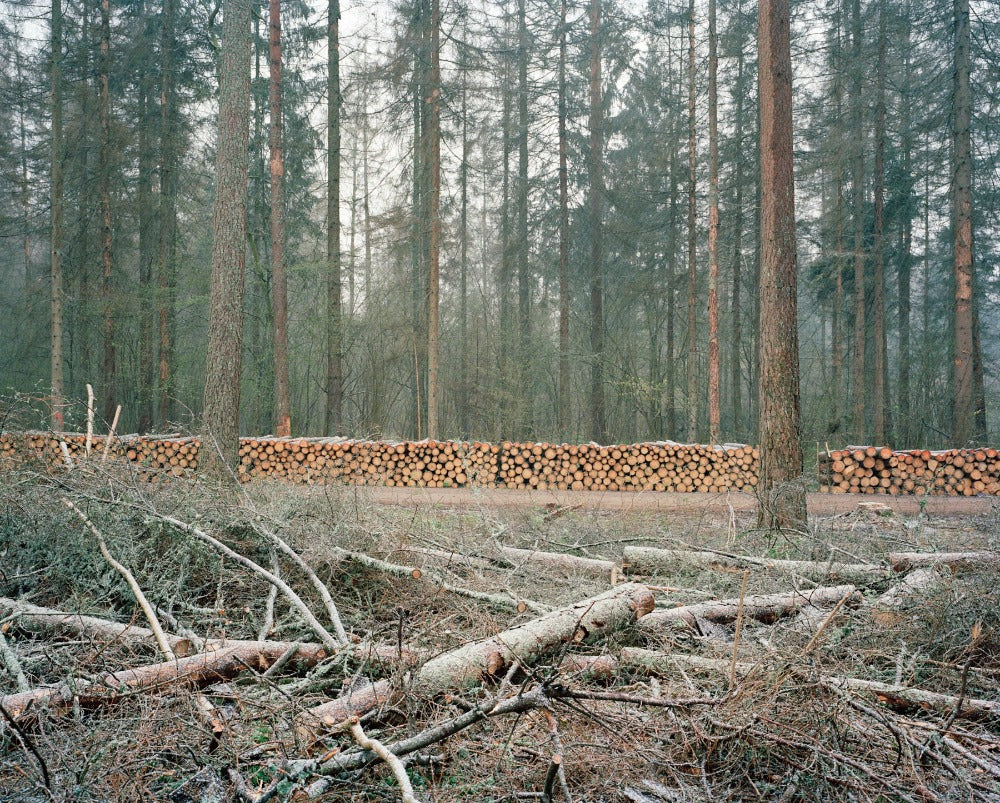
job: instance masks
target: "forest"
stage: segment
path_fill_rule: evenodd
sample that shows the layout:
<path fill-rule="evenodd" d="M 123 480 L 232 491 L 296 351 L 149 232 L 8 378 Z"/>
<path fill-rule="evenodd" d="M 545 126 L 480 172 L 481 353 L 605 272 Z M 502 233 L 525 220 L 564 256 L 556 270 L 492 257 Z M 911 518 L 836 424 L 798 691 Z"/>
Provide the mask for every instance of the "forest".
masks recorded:
<path fill-rule="evenodd" d="M 253 4 L 242 70 L 249 85 L 245 264 L 232 300 L 242 311 L 241 372 L 219 382 L 240 383 L 240 432 L 620 442 L 666 439 L 694 442 L 758 442 L 760 191 L 756 5 L 748 0 L 618 2 L 406 2 Z M 926 448 L 982 444 L 997 433 L 998 304 L 1000 13 L 995 3 L 912 0 L 792 2 L 798 320 L 804 441 Z M 225 52 L 222 6 L 199 0 L 53 3 L 5 2 L 0 27 L 0 297 L 2 390 L 35 401 L 41 423 L 66 398 L 66 428 L 80 428 L 87 382 L 97 389 L 98 411 L 108 422 L 122 403 L 121 432 L 196 429 L 205 401 L 217 156 L 219 90 Z"/>

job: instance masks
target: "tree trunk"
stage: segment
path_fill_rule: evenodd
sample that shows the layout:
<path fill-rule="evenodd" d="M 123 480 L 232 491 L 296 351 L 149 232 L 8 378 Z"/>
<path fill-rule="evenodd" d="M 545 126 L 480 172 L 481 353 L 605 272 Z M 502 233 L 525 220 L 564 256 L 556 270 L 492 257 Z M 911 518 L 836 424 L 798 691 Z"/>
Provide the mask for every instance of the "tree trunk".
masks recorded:
<path fill-rule="evenodd" d="M 440 210 L 441 172 L 441 152 L 440 119 L 441 97 L 440 42 L 440 0 L 431 0 L 430 31 L 430 64 L 428 92 L 426 96 L 427 110 L 427 136 L 429 183 L 428 209 L 429 213 L 427 314 L 428 325 L 427 346 L 427 437 L 434 440 L 439 434 L 439 306 L 440 280 L 439 276 L 441 229 Z"/>
<path fill-rule="evenodd" d="M 157 330 L 158 352 L 157 407 L 156 422 L 162 426 L 170 419 L 172 408 L 173 320 L 173 296 L 175 279 L 177 162 L 179 129 L 177 115 L 173 56 L 176 44 L 174 30 L 175 0 L 163 0 L 161 40 L 160 117 L 160 162 L 159 166 L 160 190 L 157 268 Z"/>
<path fill-rule="evenodd" d="M 956 0 L 954 7 L 954 24 L 955 30 L 953 115 L 954 181 L 952 185 L 954 229 L 954 281 L 955 285 L 954 326 L 953 427 L 952 440 L 954 447 L 964 446 L 973 436 L 974 413 L 973 394 L 973 270 L 972 187 L 971 118 L 969 0 Z"/>
<path fill-rule="evenodd" d="M 514 660 L 528 666 L 545 652 L 561 645 L 595 637 L 631 623 L 650 613 L 654 604 L 653 594 L 644 585 L 624 584 L 594 597 L 551 612 L 493 636 L 461 646 L 428 661 L 413 675 L 412 688 L 414 693 L 428 696 L 449 690 L 464 688 L 505 671 Z M 297 720 L 309 732 L 322 726 L 331 727 L 347 716 L 358 715 L 373 709 L 390 697 L 391 687 L 386 680 L 363 687 L 349 696 L 338 698 L 303 712 Z"/>
<path fill-rule="evenodd" d="M 696 103 L 695 96 L 696 61 L 695 48 L 695 9 L 694 0 L 689 0 L 688 15 L 688 203 L 687 230 L 687 253 L 688 283 L 686 375 L 687 379 L 687 427 L 686 438 L 689 443 L 697 442 L 698 409 L 697 360 L 696 303 Z"/>
<path fill-rule="evenodd" d="M 911 182 L 912 167 L 911 92 L 911 7 L 907 1 L 903 15 L 903 85 L 901 91 L 901 143 L 903 166 L 903 178 L 906 188 L 901 234 L 900 259 L 897 277 L 899 355 L 898 380 L 898 416 L 897 435 L 900 445 L 904 447 L 915 446 L 912 439 L 910 384 L 911 336 L 911 307 L 912 217 L 910 206 L 912 197 Z"/>
<path fill-rule="evenodd" d="M 50 245 L 51 319 L 50 344 L 50 424 L 54 430 L 62 430 L 64 425 L 63 322 L 63 252 L 64 244 L 63 221 L 63 141 L 62 118 L 62 9 L 61 0 L 52 0 L 51 6 L 50 35 L 50 100 L 51 104 L 50 185 L 51 226 Z"/>
<path fill-rule="evenodd" d="M 526 14 L 526 0 L 517 0 L 517 22 L 518 28 L 517 51 L 517 140 L 518 162 L 516 206 L 516 223 L 518 318 L 519 341 L 517 350 L 519 367 L 517 380 L 519 389 L 515 432 L 517 438 L 525 438 L 531 431 L 532 390 L 531 379 L 531 361 L 532 341 L 530 319 L 531 281 L 529 266 L 528 201 L 529 182 L 528 119 L 528 40 Z"/>
<path fill-rule="evenodd" d="M 604 351 L 603 290 L 603 197 L 604 189 L 603 166 L 603 101 L 601 59 L 601 0 L 590 0 L 589 9 L 590 36 L 589 67 L 589 150 L 588 169 L 590 181 L 589 194 L 590 230 L 590 301 L 591 389 L 592 439 L 599 443 L 607 442 L 608 435 L 606 419 L 603 371 Z"/>
<path fill-rule="evenodd" d="M 110 186 L 111 162 L 111 134 L 109 84 L 110 76 L 110 0 L 101 0 L 101 28 L 99 48 L 99 113 L 100 139 L 98 177 L 98 190 L 101 208 L 101 290 L 103 310 L 102 333 L 103 339 L 101 381 L 101 413 L 105 421 L 109 422 L 113 419 L 116 402 L 116 354 L 115 331 L 116 313 L 113 280 L 112 228 Z"/>
<path fill-rule="evenodd" d="M 675 608 L 660 608 L 643 617 L 639 622 L 640 629 L 646 632 L 656 632 L 673 623 L 680 622 L 694 626 L 699 618 L 714 622 L 723 623 L 735 621 L 741 610 L 744 617 L 771 623 L 808 605 L 817 606 L 833 605 L 844 599 L 855 604 L 861 602 L 862 596 L 852 584 L 828 587 L 823 586 L 801 591 L 783 592 L 757 596 L 747 596 L 742 599 L 732 599 L 693 604 Z"/>
<path fill-rule="evenodd" d="M 468 177 L 471 145 L 468 129 L 468 76 L 469 66 L 466 62 L 467 50 L 464 44 L 468 38 L 467 18 L 463 18 L 462 43 L 460 48 L 461 92 L 461 140 L 462 144 L 460 172 L 460 350 L 458 407 L 460 438 L 470 437 L 470 418 L 469 413 L 470 397 L 468 303 L 468 241 L 469 237 L 468 216 Z"/>
<path fill-rule="evenodd" d="M 569 232 L 568 185 L 567 87 L 566 78 L 567 44 L 567 0 L 560 0 L 559 34 L 558 90 L 559 216 L 559 389 L 557 423 L 560 438 L 568 439 L 571 418 L 570 397 L 569 312 L 570 308 L 569 287 Z"/>
<path fill-rule="evenodd" d="M 249 0 L 224 0 L 220 73 L 219 111 L 216 162 L 216 194 L 213 212 L 212 285 L 203 415 L 204 432 L 201 468 L 222 477 L 228 470 L 235 470 L 238 454 L 240 395 L 242 355 L 244 282 L 247 234 L 248 152 L 250 97 L 251 14 Z"/>
<path fill-rule="evenodd" d="M 139 6 L 138 17 L 143 28 L 143 44 L 149 49 L 144 51 L 141 62 L 138 98 L 139 121 L 138 132 L 138 215 L 140 307 L 139 312 L 140 331 L 139 338 L 139 371 L 137 399 L 139 433 L 149 432 L 152 426 L 154 397 L 156 382 L 154 358 L 155 297 L 154 268 L 157 238 L 154 231 L 156 212 L 153 205 L 154 154 L 150 139 L 155 129 L 156 103 L 151 62 L 145 60 L 153 51 L 145 0 Z"/>
<path fill-rule="evenodd" d="M 798 481 L 803 469 L 801 438 L 797 321 L 797 266 L 793 172 L 792 83 L 788 0 L 777 0 L 761 5 L 759 21 L 760 64 L 759 85 L 761 116 L 761 273 L 759 290 L 760 302 L 760 418 L 761 468 L 758 525 L 767 528 L 805 529 L 806 523 L 805 491 Z"/>
<path fill-rule="evenodd" d="M 882 445 L 888 443 L 887 409 L 888 405 L 888 391 L 885 379 L 887 372 L 887 353 L 885 319 L 885 155 L 885 118 L 886 114 L 885 93 L 885 61 L 886 39 L 885 0 L 879 0 L 878 51 L 876 66 L 876 82 L 874 192 L 874 232 L 873 321 L 874 355 L 872 394 L 872 404 L 874 408 L 874 420 L 873 435 L 876 443 Z"/>
<path fill-rule="evenodd" d="M 741 357 L 742 336 L 741 303 L 743 212 L 743 135 L 745 58 L 744 53 L 742 0 L 738 0 L 736 11 L 740 34 L 738 42 L 734 124 L 734 146 L 736 154 L 734 173 L 735 196 L 733 215 L 733 284 L 731 300 L 730 384 L 731 404 L 731 425 L 737 437 L 742 437 L 744 415 L 743 411 Z"/>
<path fill-rule="evenodd" d="M 327 89 L 328 93 L 327 212 L 326 342 L 327 356 L 325 385 L 326 389 L 324 432 L 328 435 L 340 434 L 343 430 L 343 372 L 342 365 L 343 339 L 340 236 L 340 151 L 341 147 L 340 114 L 341 103 L 339 39 L 340 0 L 330 0 L 328 10 L 327 52 L 328 56 Z"/>
<path fill-rule="evenodd" d="M 272 294 L 274 325 L 273 335 L 276 413 L 275 434 L 280 437 L 291 436 L 287 315 L 287 284 L 284 259 L 285 229 L 284 169 L 282 144 L 283 136 L 281 25 L 280 0 L 269 0 L 269 74 L 270 132 L 269 136 L 271 196 L 270 223 L 271 232 Z"/>
<path fill-rule="evenodd" d="M 854 351 L 852 370 L 852 434 L 860 443 L 866 439 L 866 409 L 869 396 L 866 384 L 865 358 L 866 342 L 866 310 L 864 232 L 864 183 L 863 160 L 862 71 L 861 59 L 862 53 L 860 0 L 852 0 L 852 64 L 851 123 L 853 130 L 853 165 L 852 182 L 854 239 Z"/>
<path fill-rule="evenodd" d="M 720 427 L 721 408 L 720 401 L 720 379 L 718 321 L 718 282 L 719 190 L 718 167 L 718 106 L 717 75 L 718 65 L 716 19 L 716 0 L 709 0 L 709 224 L 708 241 L 709 263 L 708 307 L 709 385 L 709 440 L 714 444 L 721 442 Z"/>

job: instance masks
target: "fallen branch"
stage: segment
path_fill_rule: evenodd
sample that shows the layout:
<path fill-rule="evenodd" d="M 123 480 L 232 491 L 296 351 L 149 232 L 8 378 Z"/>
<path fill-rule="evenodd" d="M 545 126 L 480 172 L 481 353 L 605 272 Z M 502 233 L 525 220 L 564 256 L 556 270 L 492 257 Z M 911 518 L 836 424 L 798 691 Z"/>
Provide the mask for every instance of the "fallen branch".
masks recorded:
<path fill-rule="evenodd" d="M 134 625 L 126 625 L 103 618 L 77 613 L 67 612 L 35 605 L 21 600 L 0 597 L 0 611 L 15 618 L 23 625 L 70 632 L 75 634 L 112 641 L 134 642 L 155 642 L 155 636 L 152 630 Z M 165 632 L 167 642 L 175 655 L 183 656 L 190 653 L 193 645 L 191 639 Z"/>
<path fill-rule="evenodd" d="M 95 537 L 100 551 L 105 560 L 124 578 L 141 610 L 148 622 L 157 644 L 164 658 L 170 660 L 176 657 L 164 631 L 152 607 L 131 571 L 112 556 L 102 534 L 85 513 L 81 510 L 69 499 L 63 498 L 63 503 L 76 514 Z"/>
<path fill-rule="evenodd" d="M 248 641 L 229 644 L 216 650 L 165 662 L 122 670 L 113 674 L 105 675 L 94 681 L 75 680 L 52 687 L 43 687 L 0 697 L 0 704 L 15 720 L 30 710 L 42 706 L 59 709 L 69 707 L 77 700 L 82 707 L 93 707 L 111 702 L 132 691 L 149 691 L 183 682 L 198 685 L 230 678 L 254 665 L 262 671 L 282 656 L 291 645 L 286 642 L 262 642 Z M 299 644 L 295 657 L 301 663 L 311 666 L 329 654 L 324 646 L 315 644 Z"/>
<path fill-rule="evenodd" d="M 520 613 L 530 610 L 537 613 L 544 613 L 551 610 L 550 606 L 538 602 L 497 593 L 481 592 L 453 585 L 436 573 L 427 572 L 417 567 L 388 562 L 362 553 L 336 547 L 331 549 L 332 553 L 340 559 L 355 562 L 370 569 L 400 577 L 428 582 L 447 592 L 497 606 L 513 609 Z"/>
<path fill-rule="evenodd" d="M 345 630 L 337 607 L 326 585 L 320 579 L 304 559 L 279 536 L 275 533 L 259 524 L 255 524 L 254 529 L 263 536 L 305 574 L 322 599 L 328 617 L 340 642 L 345 644 L 349 640 Z"/>
<path fill-rule="evenodd" d="M 19 692 L 25 692 L 29 690 L 30 686 L 25 675 L 18 657 L 16 653 L 7 640 L 1 628 L 0 631 L 0 658 L 9 675 L 14 678 Z"/>
<path fill-rule="evenodd" d="M 743 615 L 767 623 L 771 623 L 796 611 L 806 605 L 833 605 L 846 596 L 848 603 L 861 603 L 862 596 L 855 586 L 820 587 L 805 591 L 796 591 L 746 597 L 743 601 Z M 734 621 L 741 606 L 739 598 L 655 610 L 640 621 L 640 627 L 647 632 L 656 631 L 670 624 L 680 622 L 695 627 L 698 618 L 720 623 Z"/>
<path fill-rule="evenodd" d="M 497 544 L 497 551 L 506 559 L 520 565 L 540 566 L 569 574 L 582 574 L 609 579 L 613 585 L 620 575 L 620 565 L 614 561 L 577 556 L 564 553 L 550 552 L 512 547 Z"/>
<path fill-rule="evenodd" d="M 901 573 L 917 568 L 940 566 L 947 566 L 953 570 L 974 569 L 987 564 L 1000 564 L 1000 553 L 987 551 L 970 551 L 968 552 L 946 552 L 938 553 L 904 552 L 889 553 L 888 560 L 894 572 Z"/>
<path fill-rule="evenodd" d="M 791 574 L 815 580 L 831 579 L 868 582 L 888 574 L 886 567 L 875 564 L 853 563 L 842 563 L 831 561 L 807 561 L 764 558 L 713 551 L 703 551 L 679 549 L 666 549 L 637 546 L 626 546 L 623 551 L 623 562 L 628 569 L 645 574 L 662 574 L 674 571 L 678 563 L 702 565 L 711 568 L 737 570 L 755 567 L 770 571 Z"/>
<path fill-rule="evenodd" d="M 319 621 L 298 595 L 279 577 L 202 530 L 192 525 L 170 516 L 152 512 L 151 516 L 180 530 L 207 544 L 221 554 L 257 574 L 279 589 L 289 602 L 302 617 L 313 632 L 329 650 L 335 651 L 347 642 L 330 633 Z"/>
<path fill-rule="evenodd" d="M 400 788 L 401 797 L 404 803 L 420 803 L 415 794 L 404 765 L 401 760 L 378 740 L 370 737 L 365 733 L 358 721 L 354 719 L 349 724 L 349 732 L 361 748 L 372 752 L 388 765 Z"/>
<path fill-rule="evenodd" d="M 429 660 L 416 672 L 412 680 L 413 692 L 427 697 L 450 689 L 467 687 L 502 672 L 516 661 L 529 664 L 546 651 L 568 642 L 578 642 L 629 624 L 653 609 L 653 593 L 639 584 L 625 584 L 591 598 L 551 612 L 491 637 L 470 643 Z M 305 735 L 376 707 L 388 698 L 392 690 L 388 681 L 380 681 L 306 711 L 298 717 L 298 723 Z"/>
<path fill-rule="evenodd" d="M 877 623 L 884 625 L 890 625 L 898 621 L 899 616 L 896 612 L 915 597 L 922 596 L 941 582 L 942 578 L 935 568 L 923 568 L 914 570 L 907 574 L 898 582 L 881 595 L 873 602 L 874 616 Z"/>
<path fill-rule="evenodd" d="M 930 709 L 950 715 L 953 711 L 958 710 L 958 716 L 966 718 L 982 716 L 1000 717 L 1000 701 L 962 697 L 903 686 L 856 678 L 824 675 L 808 676 L 802 672 L 794 671 L 795 676 L 808 679 L 834 691 L 848 690 L 870 693 L 882 702 L 892 707 L 916 707 Z M 669 674 L 677 671 L 678 666 L 706 670 L 728 675 L 732 664 L 727 660 L 683 654 L 654 651 L 637 648 L 623 648 L 619 658 L 620 666 L 658 674 Z M 736 664 L 736 672 L 744 676 L 762 668 L 761 664 L 741 663 Z"/>

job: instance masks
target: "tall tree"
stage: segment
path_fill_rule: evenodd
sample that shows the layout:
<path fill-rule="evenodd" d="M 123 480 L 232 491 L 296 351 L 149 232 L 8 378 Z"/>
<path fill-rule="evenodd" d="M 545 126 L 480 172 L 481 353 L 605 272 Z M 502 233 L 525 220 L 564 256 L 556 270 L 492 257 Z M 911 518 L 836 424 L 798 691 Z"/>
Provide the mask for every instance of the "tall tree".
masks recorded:
<path fill-rule="evenodd" d="M 860 0 L 853 0 L 851 18 L 852 70 L 851 97 L 851 125 L 853 130 L 852 159 L 853 226 L 854 230 L 854 350 L 852 368 L 852 428 L 854 437 L 864 441 L 866 435 L 866 418 L 868 395 L 866 384 L 865 358 L 867 329 L 866 324 L 866 281 L 864 239 L 864 178 L 863 145 L 864 139 L 862 105 L 862 32 Z"/>
<path fill-rule="evenodd" d="M 687 441 L 693 442 L 697 441 L 698 411 L 696 303 L 696 138 L 697 131 L 696 114 L 696 91 L 695 12 L 694 0 L 689 0 L 688 11 L 688 203 L 687 230 L 688 303 L 687 314 Z"/>
<path fill-rule="evenodd" d="M 248 157 L 250 105 L 251 10 L 249 0 L 224 0 L 221 50 L 220 54 L 218 132 L 216 147 L 216 192 L 213 211 L 212 272 L 209 327 L 203 409 L 203 466 L 221 478 L 226 471 L 235 469 L 238 454 L 240 399 L 243 335 L 243 307 L 247 233 Z"/>
<path fill-rule="evenodd" d="M 441 174 L 440 129 L 441 87 L 440 50 L 440 0 L 431 0 L 429 41 L 430 45 L 429 85 L 426 99 L 427 109 L 427 169 L 429 173 L 428 199 L 429 225 L 428 247 L 427 340 L 427 437 L 433 439 L 439 437 L 439 306 L 440 284 L 439 273 L 441 230 L 440 207 Z"/>
<path fill-rule="evenodd" d="M 159 229 L 157 268 L 158 389 L 157 420 L 161 426 L 168 421 L 172 409 L 173 381 L 173 295 L 176 278 L 175 266 L 177 226 L 176 202 L 178 179 L 179 130 L 174 59 L 176 45 L 175 24 L 177 0 L 163 0 L 160 55 L 161 63 L 160 94 L 160 152 L 159 175 L 160 182 Z"/>
<path fill-rule="evenodd" d="M 339 37 L 340 5 L 339 0 L 330 0 L 328 10 L 328 34 L 327 38 L 328 60 L 327 90 L 328 100 L 327 130 L 328 136 L 327 165 L 327 230 L 326 253 L 327 267 L 326 288 L 327 292 L 326 325 L 326 387 L 324 431 L 328 435 L 339 434 L 343 427 L 343 371 L 342 362 L 343 344 L 341 255 L 340 246 L 340 154 L 341 146 L 340 113 L 341 103 Z"/>
<path fill-rule="evenodd" d="M 888 391 L 886 379 L 887 373 L 887 342 L 885 320 L 885 167 L 886 129 L 886 0 L 879 0 L 878 49 L 876 64 L 876 80 L 874 194 L 874 266 L 872 307 L 874 348 L 872 398 L 874 417 L 873 435 L 876 442 L 882 444 L 887 443 L 888 429 L 887 423 Z"/>
<path fill-rule="evenodd" d="M 63 150 L 62 51 L 63 47 L 62 30 L 63 21 L 61 0 L 52 0 L 51 8 L 50 55 L 50 99 L 51 103 L 50 186 L 51 226 L 50 250 L 51 316 L 50 366 L 51 423 L 55 430 L 63 429 L 64 380 L 63 329 L 63 250 L 64 244 L 63 221 Z"/>
<path fill-rule="evenodd" d="M 270 131 L 269 135 L 270 155 L 271 207 L 270 212 L 272 293 L 274 328 L 273 332 L 276 416 L 275 432 L 280 438 L 291 435 L 287 314 L 287 285 L 284 256 L 285 236 L 285 191 L 283 150 L 281 17 L 280 0 L 269 0 L 269 73 Z"/>
<path fill-rule="evenodd" d="M 589 143 L 588 164 L 589 182 L 590 264 L 590 302 L 591 387 L 590 398 L 592 419 L 591 434 L 593 440 L 599 443 L 606 442 L 607 430 L 603 371 L 604 351 L 603 289 L 604 274 L 603 261 L 603 203 L 604 185 L 603 162 L 603 121 L 601 0 L 590 0 L 589 9 L 590 36 L 589 41 Z"/>
<path fill-rule="evenodd" d="M 115 400 L 116 356 L 115 327 L 116 316 L 113 279 L 112 224 L 111 199 L 111 157 L 112 151 L 110 109 L 110 0 L 101 0 L 99 59 L 99 106 L 100 138 L 98 176 L 98 189 L 101 211 L 100 225 L 101 271 L 101 292 L 103 312 L 102 327 L 103 337 L 101 383 L 102 413 L 106 421 L 111 422 L 114 416 Z"/>
<path fill-rule="evenodd" d="M 569 230 L 568 175 L 567 98 L 566 64 L 567 58 L 567 0 L 559 0 L 558 40 L 559 44 L 558 69 L 558 160 L 559 194 L 559 384 L 557 427 L 561 438 L 567 438 L 571 416 L 570 406 L 569 311 L 570 307 L 569 288 Z"/>
<path fill-rule="evenodd" d="M 954 314 L 953 438 L 954 446 L 965 446 L 972 436 L 974 423 L 973 384 L 974 339 L 973 334 L 973 271 L 971 110 L 969 0 L 954 0 L 954 54 L 953 131 L 954 175 L 952 187 L 954 240 L 953 245 L 955 299 Z"/>
<path fill-rule="evenodd" d="M 721 415 L 720 394 L 718 281 L 719 268 L 718 257 L 719 222 L 718 127 L 717 74 L 718 70 L 716 0 L 709 0 L 709 201 L 709 222 L 708 243 L 709 265 L 708 308 L 709 409 L 710 443 L 720 443 L 720 419 Z"/>
<path fill-rule="evenodd" d="M 766 528 L 803 529 L 806 524 L 806 504 L 804 488 L 797 482 L 803 467 L 800 412 L 797 319 L 797 261 L 793 171 L 792 84 L 789 7 L 788 0 L 775 0 L 759 5 L 759 87 L 761 130 L 761 204 L 760 351 L 759 423 L 761 447 L 761 475 L 758 525 Z"/>

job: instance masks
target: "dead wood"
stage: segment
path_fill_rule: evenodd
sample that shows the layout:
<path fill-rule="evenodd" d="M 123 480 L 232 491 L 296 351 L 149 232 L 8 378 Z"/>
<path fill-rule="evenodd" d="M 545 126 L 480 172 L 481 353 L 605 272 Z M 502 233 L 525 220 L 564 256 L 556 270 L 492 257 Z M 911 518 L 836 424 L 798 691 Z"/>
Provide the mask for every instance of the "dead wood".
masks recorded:
<path fill-rule="evenodd" d="M 568 554 L 512 547 L 503 545 L 497 545 L 497 551 L 506 559 L 518 565 L 538 566 L 559 571 L 568 574 L 581 574 L 609 579 L 613 585 L 620 574 L 620 565 L 613 561 L 572 555 Z"/>
<path fill-rule="evenodd" d="M 745 597 L 742 604 L 743 615 L 767 623 L 771 623 L 808 605 L 818 606 L 835 604 L 846 597 L 849 604 L 860 604 L 863 595 L 853 586 L 843 586 L 822 587 L 806 590 Z M 719 623 L 734 621 L 741 606 L 739 598 L 687 605 L 675 608 L 664 608 L 655 610 L 643 618 L 639 624 L 642 631 L 653 632 L 677 622 L 695 626 L 699 618 Z"/>
<path fill-rule="evenodd" d="M 67 612 L 35 605 L 22 600 L 0 597 L 0 612 L 17 619 L 20 625 L 26 628 L 38 628 L 68 632 L 80 635 L 111 641 L 155 643 L 155 635 L 150 629 L 134 625 L 127 625 L 102 618 L 78 613 Z M 189 654 L 193 647 L 191 639 L 166 632 L 166 640 L 175 655 L 182 656 Z"/>
<path fill-rule="evenodd" d="M 855 582 L 870 582 L 888 574 L 887 568 L 878 564 L 844 563 L 829 561 L 807 561 L 764 558 L 713 551 L 703 551 L 680 549 L 665 549 L 637 546 L 626 546 L 623 551 L 623 562 L 628 570 L 646 574 L 668 574 L 676 569 L 678 563 L 702 565 L 710 568 L 733 569 L 759 568 L 764 570 L 795 575 L 815 580 L 834 579 Z"/>
<path fill-rule="evenodd" d="M 807 679 L 832 690 L 841 691 L 845 689 L 872 694 L 881 702 L 895 708 L 923 708 L 950 715 L 957 710 L 960 717 L 968 718 L 1000 716 L 1000 701 L 962 697 L 910 687 L 857 678 L 828 675 L 808 675 L 795 669 L 788 672 L 801 679 Z M 676 653 L 654 651 L 638 648 L 623 648 L 619 656 L 620 666 L 657 674 L 675 674 L 679 667 L 705 670 L 729 675 L 732 665 L 728 660 Z M 741 662 L 735 665 L 737 674 L 744 675 L 767 669 L 766 665 Z"/>
<path fill-rule="evenodd" d="M 415 673 L 411 686 L 415 693 L 429 697 L 447 690 L 470 686 L 487 677 L 498 675 L 516 661 L 528 665 L 545 652 L 567 642 L 580 642 L 624 626 L 647 614 L 654 606 L 653 592 L 640 584 L 625 584 L 591 598 L 551 612 L 491 637 L 468 644 L 429 660 Z M 369 686 L 306 711 L 297 719 L 301 727 L 308 731 L 332 726 L 343 720 L 345 711 L 358 715 L 379 705 L 389 691 L 386 680 Z"/>
<path fill-rule="evenodd" d="M 910 572 L 876 599 L 873 604 L 873 617 L 878 624 L 889 625 L 896 623 L 899 619 L 897 611 L 915 598 L 924 597 L 931 589 L 940 584 L 942 577 L 935 568 L 921 568 Z"/>
<path fill-rule="evenodd" d="M 551 611 L 551 607 L 535 601 L 499 593 L 482 592 L 457 586 L 449 582 L 435 572 L 429 572 L 417 567 L 392 563 L 366 554 L 337 547 L 331 547 L 333 554 L 341 560 L 352 561 L 376 571 L 407 579 L 420 580 L 434 585 L 446 592 L 496 606 L 516 610 L 519 614 L 529 610 L 538 613 Z"/>
<path fill-rule="evenodd" d="M 938 566 L 947 566 L 956 571 L 976 568 L 1000 563 L 1000 553 L 988 551 L 970 551 L 968 552 L 943 552 L 939 553 L 901 552 L 889 553 L 888 560 L 894 572 L 901 573 L 906 572 L 911 569 Z"/>
<path fill-rule="evenodd" d="M 16 720 L 31 709 L 47 706 L 51 709 L 65 708 L 77 700 L 82 707 L 93 707 L 111 702 L 127 693 L 135 691 L 151 691 L 180 683 L 200 685 L 230 678 L 249 668 L 256 668 L 262 671 L 281 657 L 292 645 L 286 642 L 264 642 L 247 641 L 232 643 L 212 651 L 166 662 L 127 669 L 100 677 L 96 681 L 75 680 L 52 687 L 43 687 L 24 692 L 0 697 L 0 705 Z M 313 665 L 327 656 L 328 652 L 324 646 L 315 644 L 298 644 L 295 658 L 303 665 Z"/>

